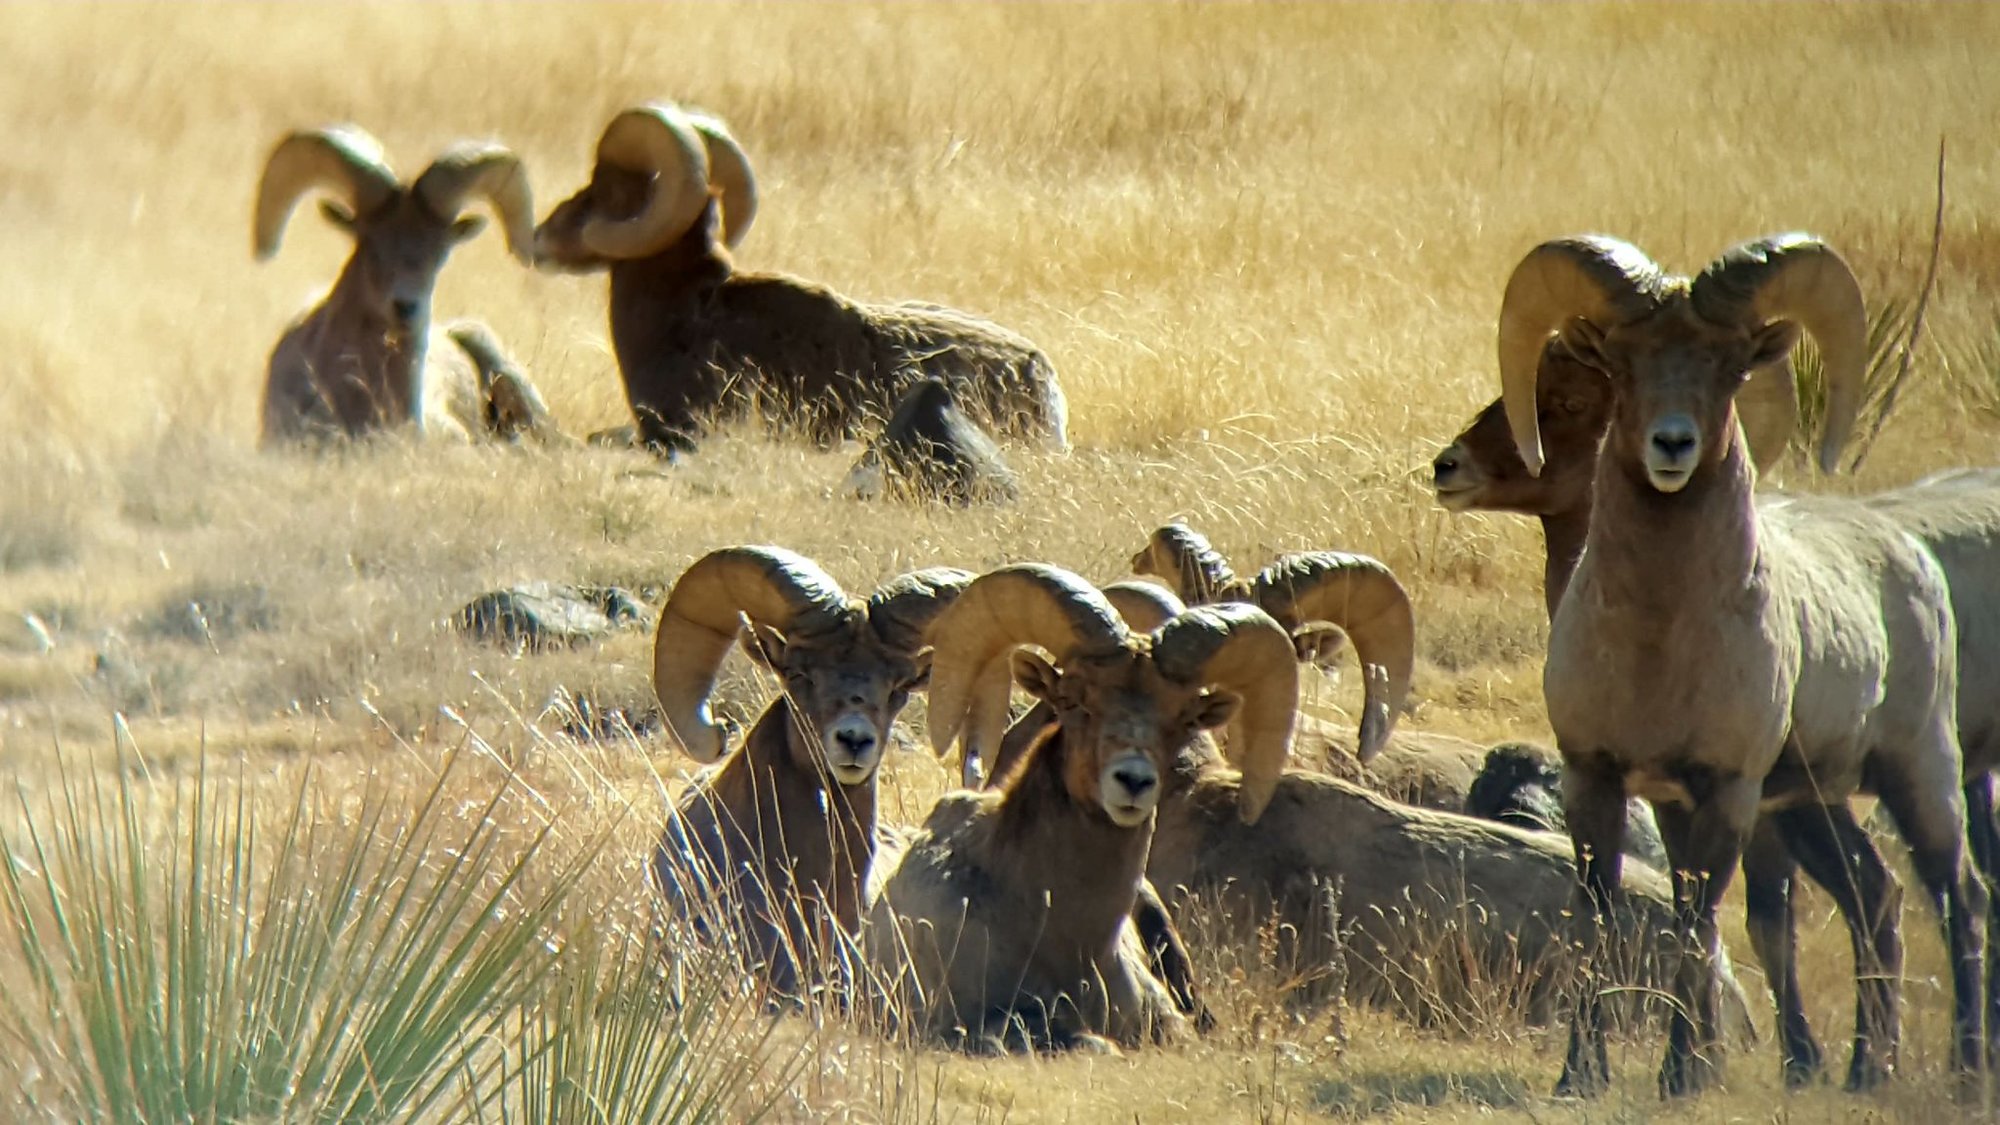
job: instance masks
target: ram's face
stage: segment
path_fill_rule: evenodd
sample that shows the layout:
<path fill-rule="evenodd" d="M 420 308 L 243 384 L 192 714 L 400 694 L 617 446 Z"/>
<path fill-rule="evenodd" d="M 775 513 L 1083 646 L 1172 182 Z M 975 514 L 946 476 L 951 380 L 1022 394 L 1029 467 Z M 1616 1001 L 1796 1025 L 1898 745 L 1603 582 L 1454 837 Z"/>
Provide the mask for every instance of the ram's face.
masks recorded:
<path fill-rule="evenodd" d="M 1134 828 L 1149 822 L 1158 804 L 1166 776 L 1179 752 L 1203 731 L 1225 724 L 1240 701 L 1233 693 L 1208 691 L 1173 682 L 1159 675 L 1148 654 L 1128 652 L 1097 660 L 1078 660 L 1061 669 L 1028 652 L 1015 656 L 1015 678 L 1028 692 L 1053 706 L 1062 729 L 1062 771 L 1066 790 L 1080 807 L 1096 807 L 1115 825 Z"/>
<path fill-rule="evenodd" d="M 1752 369 L 1781 359 L 1797 343 L 1799 327 L 1783 320 L 1754 330 L 1740 325 L 1719 325 L 1698 316 L 1684 296 L 1632 323 L 1599 330 L 1579 320 L 1563 336 L 1578 357 L 1608 376 L 1613 393 L 1612 425 L 1607 448 L 1628 471 L 1638 472 L 1653 489 L 1666 494 L 1681 491 L 1702 467 L 1720 462 L 1740 438 L 1733 401 Z"/>
<path fill-rule="evenodd" d="M 420 334 L 429 324 L 432 296 L 439 275 L 454 247 L 483 230 L 484 220 L 475 216 L 438 216 L 410 193 L 404 192 L 371 213 L 354 216 L 333 203 L 322 206 L 328 220 L 352 233 L 356 240 L 356 250 L 349 269 L 370 307 L 399 335 Z"/>
<path fill-rule="evenodd" d="M 646 207 L 653 189 L 654 176 L 601 163 L 594 168 L 591 182 L 555 207 L 535 230 L 535 257 L 537 266 L 547 269 L 575 272 L 590 272 L 608 267 L 610 262 L 586 247 L 582 235 L 585 226 L 595 221 L 626 221 L 636 216 Z"/>
<path fill-rule="evenodd" d="M 844 787 L 873 783 L 895 720 L 908 703 L 911 692 L 921 689 L 928 680 L 929 651 L 913 655 L 885 646 L 865 624 L 832 637 L 790 642 L 771 629 L 760 627 L 754 637 L 756 659 L 779 673 L 797 725 L 790 741 L 800 766 L 825 774 Z"/>
<path fill-rule="evenodd" d="M 1434 459 L 1433 492 L 1440 506 L 1453 511 L 1484 510 L 1555 516 L 1572 510 L 1586 501 L 1593 481 L 1604 432 L 1610 420 L 1612 393 L 1606 375 L 1555 345 L 1545 353 L 1538 372 L 1536 406 L 1546 462 L 1540 476 L 1530 476 L 1513 439 L 1501 399 L 1493 401 Z"/>

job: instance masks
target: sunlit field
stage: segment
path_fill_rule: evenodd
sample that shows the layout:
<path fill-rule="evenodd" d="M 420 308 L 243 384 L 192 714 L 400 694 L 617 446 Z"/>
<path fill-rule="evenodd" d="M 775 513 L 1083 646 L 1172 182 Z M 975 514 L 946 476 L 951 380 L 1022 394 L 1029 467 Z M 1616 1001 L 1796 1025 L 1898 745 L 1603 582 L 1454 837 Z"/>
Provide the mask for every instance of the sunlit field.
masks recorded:
<path fill-rule="evenodd" d="M 233 994 L 189 961 L 164 889 L 193 866 L 243 879 L 241 926 L 204 929 L 217 950 L 241 949 L 285 889 L 333 883 L 357 854 L 390 886 L 464 886 L 495 901 L 437 908 L 440 931 L 482 942 L 511 975 L 425 1033 L 439 1063 L 402 1102 L 358 1041 L 326 1048 L 327 1095 L 237 1104 L 261 1119 L 584 1120 L 583 1104 L 536 1101 L 585 1071 L 593 986 L 643 978 L 651 914 L 640 871 L 663 806 L 693 768 L 655 733 L 586 744 L 562 732 L 575 704 L 650 710 L 650 635 L 525 656 L 462 639 L 448 619 L 478 593 L 529 580 L 619 584 L 656 599 L 689 562 L 718 545 L 775 542 L 811 556 L 854 591 L 920 566 L 1050 561 L 1109 582 L 1159 523 L 1188 520 L 1249 572 L 1284 550 L 1340 548 L 1379 556 L 1410 586 L 1420 623 L 1416 703 L 1405 729 L 1544 741 L 1540 535 L 1531 520 L 1443 513 L 1426 489 L 1430 458 L 1495 394 L 1494 321 L 1507 271 L 1540 239 L 1592 230 L 1623 236 L 1688 272 L 1743 238 L 1798 228 L 1822 234 L 1848 257 L 1878 311 L 1915 302 L 1931 250 L 1939 138 L 1948 151 L 1941 265 L 1907 388 L 1859 474 L 1822 480 L 1796 450 L 1776 474 L 1787 489 L 1876 490 L 1991 456 L 2000 428 L 1999 8 L 1987 5 L 769 5 L 48 3 L 0 6 L 9 45 L 0 91 L 0 770 L 21 795 L 0 818 L 13 865 L 0 916 L 0 1118 L 201 1116 L 189 1103 L 121 1103 L 97 1074 L 123 1052 L 135 1088 L 185 1064 L 186 1044 L 243 1038 L 220 1003 L 162 1014 L 176 1036 L 141 1051 L 144 1002 L 91 996 L 50 948 L 157 946 L 160 977 Z M 664 97 L 724 116 L 755 161 L 763 204 L 738 266 L 809 276 L 861 298 L 947 302 L 1019 329 L 1054 360 L 1070 402 L 1073 454 L 1014 453 L 1019 502 L 970 511 L 858 502 L 833 494 L 856 450 L 819 452 L 736 428 L 671 469 L 630 451 L 432 445 L 392 437 L 321 454 L 256 449 L 266 357 L 286 322 L 333 280 L 349 243 L 303 206 L 271 264 L 250 257 L 250 209 L 263 159 L 285 129 L 350 119 L 377 135 L 406 176 L 458 137 L 499 138 L 526 160 L 541 214 L 584 182 L 602 124 L 627 104 Z M 1504 1017 L 1440 1030 L 1344 1007 L 1296 1018 L 1234 953 L 1201 953 L 1222 1026 L 1197 1045 L 1111 1057 L 970 1059 L 879 1039 L 832 1016 L 766 1018 L 718 968 L 693 1001 L 619 1010 L 635 1032 L 681 1044 L 677 1088 L 710 1093 L 633 1115 L 843 1121 L 1945 1120 L 1958 1114 L 1945 1072 L 1948 1001 L 1936 928 L 1911 887 L 1903 1078 L 1882 1095 L 1783 1094 L 1765 994 L 1733 903 L 1726 932 L 1766 1036 L 1732 1056 L 1728 1091 L 1668 1107 L 1653 1092 L 1662 1034 L 1618 1043 L 1614 1092 L 1588 1105 L 1550 1100 L 1563 1034 Z M 453 255 L 435 298 L 438 315 L 483 317 L 528 368 L 571 435 L 630 420 L 606 334 L 603 278 L 532 274 L 489 231 Z M 1809 1006 L 1837 1076 L 1853 1014 L 1846 933 L 1819 895 L 1803 920 Z M 922 749 L 920 697 L 885 770 L 884 819 L 914 824 L 956 775 Z M 1350 728 L 1360 680 L 1309 676 L 1307 709 Z M 407 913 L 331 959 L 399 964 Z M 751 717 L 774 687 L 732 656 L 725 709 Z M 299 1041 L 337 1035 L 324 1008 L 300 1013 Z M 79 886 L 132 911 L 90 915 Z"/>

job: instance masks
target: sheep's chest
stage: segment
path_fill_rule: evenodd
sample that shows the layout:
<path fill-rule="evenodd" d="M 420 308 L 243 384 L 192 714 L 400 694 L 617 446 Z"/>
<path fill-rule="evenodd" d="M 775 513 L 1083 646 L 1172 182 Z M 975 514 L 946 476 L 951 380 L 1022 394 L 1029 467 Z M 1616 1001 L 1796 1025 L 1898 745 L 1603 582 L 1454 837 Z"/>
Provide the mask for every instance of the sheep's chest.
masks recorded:
<path fill-rule="evenodd" d="M 1634 773 L 1671 776 L 1692 765 L 1727 774 L 1760 774 L 1776 759 L 1786 734 L 1795 654 L 1770 643 L 1760 625 L 1766 606 L 1750 600 L 1743 615 L 1692 612 L 1664 615 L 1647 612 L 1647 607 L 1617 605 L 1579 574 L 1554 623 L 1544 685 L 1551 723 L 1564 756 L 1607 754 Z M 1594 612 L 1575 612 L 1583 604 Z"/>

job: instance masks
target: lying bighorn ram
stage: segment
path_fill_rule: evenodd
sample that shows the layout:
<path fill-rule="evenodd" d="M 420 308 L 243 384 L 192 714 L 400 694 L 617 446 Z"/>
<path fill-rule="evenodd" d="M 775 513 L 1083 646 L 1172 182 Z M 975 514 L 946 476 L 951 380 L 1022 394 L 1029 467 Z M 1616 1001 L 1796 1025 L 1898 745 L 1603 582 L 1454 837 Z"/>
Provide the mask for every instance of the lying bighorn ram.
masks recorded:
<path fill-rule="evenodd" d="M 751 225 L 758 199 L 749 159 L 723 122 L 658 102 L 625 110 L 611 121 L 600 140 L 591 182 L 552 212 L 535 232 L 536 261 L 551 269 L 610 272 L 610 334 L 640 435 L 649 446 L 671 453 L 691 450 L 705 425 L 756 400 L 779 421 L 801 422 L 821 444 L 855 430 L 864 417 L 886 418 L 903 388 L 926 374 L 944 378 L 963 407 L 1007 436 L 1043 438 L 1056 449 L 1066 449 L 1066 405 L 1054 368 L 1030 341 L 990 322 L 933 304 L 863 304 L 814 283 L 783 275 L 739 272 L 729 256 Z"/>
<path fill-rule="evenodd" d="M 1009 680 L 988 675 L 997 665 L 1052 707 L 1061 723 L 1028 748 L 992 792 L 952 794 L 942 799 L 881 889 L 868 929 L 871 960 L 891 976 L 900 1009 L 940 1038 L 1069 1046 L 1105 1039 L 1126 1045 L 1175 1037 L 1197 1005 L 1185 954 L 1144 874 L 1159 796 L 1178 749 L 1210 727 L 1231 726 L 1231 753 L 1245 774 L 1232 815 L 1254 823 L 1284 762 L 1296 709 L 1297 671 L 1288 631 L 1255 607 L 1235 605 L 1188 610 L 1143 635 L 1130 632 L 1101 592 L 1065 570 L 1032 564 L 1004 568 L 979 577 L 936 622 L 929 736 L 942 754 L 961 732 L 985 745 L 999 742 L 1006 721 Z M 1054 661 L 1020 650 L 1028 644 L 1046 650 Z"/>
<path fill-rule="evenodd" d="M 320 205 L 325 218 L 354 237 L 355 248 L 332 291 L 285 331 L 270 358 L 263 417 L 264 444 L 328 435 L 357 435 L 408 422 L 424 433 L 470 437 L 557 436 L 540 395 L 483 324 L 463 320 L 434 328 L 430 308 L 437 277 L 452 249 L 482 230 L 484 219 L 459 216 L 467 201 L 481 197 L 495 207 L 513 254 L 526 262 L 532 242 L 533 205 L 526 175 L 515 155 L 500 145 L 464 142 L 447 149 L 408 187 L 399 182 L 374 138 L 352 125 L 295 132 L 282 140 L 267 159 L 256 202 L 254 249 L 260 261 L 275 256 L 288 218 L 302 195 L 318 189 L 336 198 Z"/>
<path fill-rule="evenodd" d="M 1349 993 L 1357 1000 L 1384 1003 L 1425 1022 L 1455 1022 L 1468 1017 L 1469 986 L 1516 997 L 1530 1019 L 1545 1019 L 1560 986 L 1571 979 L 1574 959 L 1564 950 L 1565 925 L 1576 883 L 1575 868 L 1559 837 L 1402 805 L 1335 778 L 1298 770 L 1283 771 L 1264 815 L 1251 827 L 1235 815 L 1241 782 L 1206 737 L 1185 745 L 1166 779 L 1147 871 L 1156 886 L 1191 893 L 1240 929 L 1227 936 L 1238 945 L 1255 946 L 1273 913 L 1291 939 L 1291 954 L 1308 973 L 1346 948 Z M 1619 927 L 1638 938 L 1632 971 L 1650 995 L 1665 986 L 1676 964 L 1672 898 L 1664 879 L 1647 869 L 1623 872 L 1627 896 Z M 1182 611 L 1177 598 L 1149 584 L 1119 583 L 1104 591 L 1133 630 L 1152 630 Z M 1045 735 L 1056 720 L 1038 706 L 1007 730 L 1001 760 L 1009 760 L 1012 747 Z M 1731 976 L 1725 995 L 1737 1024 L 1750 1028 L 1747 1005 Z M 1337 947 L 1325 941 L 1330 897 L 1344 923 Z M 1439 943 L 1460 956 L 1436 958 Z"/>
<path fill-rule="evenodd" d="M 839 963 L 862 918 L 863 888 L 877 840 L 877 771 L 893 724 L 912 692 L 925 687 L 930 659 L 924 628 L 972 576 L 954 570 L 924 570 L 890 581 L 864 600 L 851 598 L 813 561 L 776 547 L 730 547 L 703 556 L 677 580 L 661 614 L 655 647 L 654 682 L 668 730 L 690 756 L 709 764 L 728 756 L 734 731 L 711 715 L 709 702 L 721 662 L 749 619 L 745 650 L 783 679 L 783 693 L 766 708 L 732 757 L 694 783 L 680 799 L 654 859 L 654 876 L 678 912 L 712 924 L 718 918 L 775 989 L 786 994 L 818 985 Z"/>

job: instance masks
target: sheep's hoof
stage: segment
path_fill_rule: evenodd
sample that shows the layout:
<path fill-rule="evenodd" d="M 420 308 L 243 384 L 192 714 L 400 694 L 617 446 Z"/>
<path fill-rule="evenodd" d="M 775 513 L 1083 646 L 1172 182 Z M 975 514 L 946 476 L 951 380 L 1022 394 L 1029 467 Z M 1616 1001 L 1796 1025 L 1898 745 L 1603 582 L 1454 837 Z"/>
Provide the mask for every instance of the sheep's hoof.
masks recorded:
<path fill-rule="evenodd" d="M 1814 1047 L 1811 1054 L 1805 1057 L 1789 1056 L 1784 1059 L 1782 1073 L 1784 1086 L 1789 1090 L 1799 1090 L 1815 1084 L 1822 1076 L 1823 1068 L 1817 1048 Z"/>
<path fill-rule="evenodd" d="M 1893 1075 L 1893 1068 L 1871 1053 L 1857 1052 L 1853 1057 L 1843 1089 L 1850 1093 L 1866 1092 L 1876 1089 L 1888 1081 Z"/>
<path fill-rule="evenodd" d="M 1699 1052 L 1681 1051 L 1670 1051 L 1663 1065 L 1659 1078 L 1659 1090 L 1661 1098 L 1672 1099 L 1696 1095 L 1721 1084 L 1722 1070 L 1717 1061 Z"/>
<path fill-rule="evenodd" d="M 1566 1065 L 1553 1091 L 1554 1098 L 1591 1099 L 1601 1096 L 1609 1086 L 1607 1073 L 1601 1068 L 1576 1068 Z"/>

